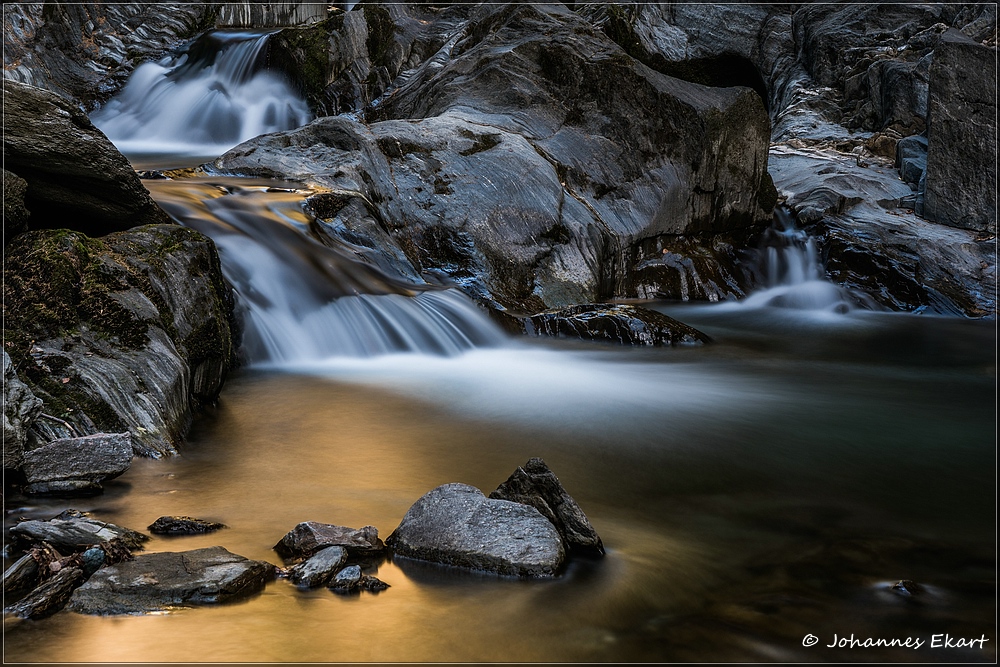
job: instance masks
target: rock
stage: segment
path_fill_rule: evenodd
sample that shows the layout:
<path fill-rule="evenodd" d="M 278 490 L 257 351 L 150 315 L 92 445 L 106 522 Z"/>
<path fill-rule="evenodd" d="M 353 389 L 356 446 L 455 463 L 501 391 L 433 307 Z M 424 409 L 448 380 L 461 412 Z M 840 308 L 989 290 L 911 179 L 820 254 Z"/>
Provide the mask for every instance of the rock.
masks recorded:
<path fill-rule="evenodd" d="M 79 438 L 60 439 L 38 448 L 26 451 L 22 468 L 27 482 L 31 485 L 65 481 L 98 483 L 119 476 L 128 470 L 132 457 L 132 446 L 129 432 L 112 434 L 102 433 Z"/>
<path fill-rule="evenodd" d="M 334 592 L 348 593 L 358 588 L 362 575 L 361 568 L 357 565 L 351 565 L 339 571 L 334 578 L 330 587 Z"/>
<path fill-rule="evenodd" d="M 574 549 L 604 555 L 603 542 L 578 504 L 565 490 L 557 477 L 540 458 L 531 458 L 523 467 L 518 467 L 511 476 L 488 496 L 492 499 L 500 499 L 532 506 L 550 521 L 557 529 L 568 551 Z"/>
<path fill-rule="evenodd" d="M 25 197 L 27 190 L 27 182 L 15 174 L 3 169 L 3 211 L 4 233 L 4 245 L 17 234 L 27 230 L 30 213 L 25 205 Z"/>
<path fill-rule="evenodd" d="M 289 580 L 303 588 L 313 588 L 326 585 L 346 561 L 348 556 L 346 550 L 341 546 L 329 546 L 321 549 L 306 560 L 289 569 Z"/>
<path fill-rule="evenodd" d="M 141 63 L 158 58 L 186 38 L 193 36 L 213 24 L 223 3 L 197 3 L 172 6 L 167 10 L 156 4 L 132 3 L 50 4 L 5 4 L 4 9 L 4 78 L 48 89 L 65 96 L 82 100 L 88 107 L 107 98 L 123 85 L 129 73 Z"/>
<path fill-rule="evenodd" d="M 207 533 L 227 527 L 223 524 L 185 516 L 161 516 L 147 528 L 151 533 L 163 535 L 187 535 Z"/>
<path fill-rule="evenodd" d="M 259 29 L 280 27 L 311 23 L 326 18 L 328 11 L 328 5 L 309 2 L 286 1 L 272 4 L 261 4 L 253 2 L 229 2 L 222 5 L 216 23 L 216 28 L 246 28 Z"/>
<path fill-rule="evenodd" d="M 154 456 L 174 454 L 197 408 L 214 401 L 234 360 L 233 292 L 223 277 L 215 244 L 199 233 L 177 225 L 144 226 L 95 240 L 68 230 L 28 232 L 17 237 L 6 249 L 4 272 L 4 314 L 7 348 L 23 379 L 44 404 L 44 413 L 54 418 L 35 421 L 32 432 L 40 442 L 101 432 L 130 432 L 135 454 Z"/>
<path fill-rule="evenodd" d="M 13 598 L 26 591 L 33 589 L 38 582 L 40 574 L 38 563 L 30 553 L 24 555 L 3 572 L 3 594 L 5 598 Z"/>
<path fill-rule="evenodd" d="M 387 540 L 395 555 L 500 574 L 523 577 L 542 577 L 555 575 L 563 564 L 565 553 L 561 538 L 553 525 L 533 507 L 503 500 L 488 499 L 475 487 L 458 483 L 440 486 L 424 495 L 410 507 L 400 524 Z"/>
<path fill-rule="evenodd" d="M 891 590 L 894 592 L 907 597 L 920 594 L 924 592 L 923 587 L 922 587 L 911 580 L 900 580 L 891 586 Z"/>
<path fill-rule="evenodd" d="M 310 521 L 300 523 L 282 538 L 273 548 L 282 557 L 289 560 L 309 557 L 321 549 L 333 546 L 343 547 L 351 558 L 377 555 L 383 551 L 386 546 L 378 536 L 378 529 L 370 525 L 359 529 Z"/>
<path fill-rule="evenodd" d="M 274 575 L 274 566 L 266 562 L 250 560 L 230 552 L 219 546 L 183 552 L 165 552 L 141 555 L 130 561 L 107 566 L 99 570 L 73 594 L 67 609 L 84 614 L 129 614 L 151 612 L 185 606 L 221 603 L 247 597 L 261 591 Z"/>
<path fill-rule="evenodd" d="M 997 153 L 996 132 L 997 101 L 996 96 L 996 47 L 989 48 L 970 39 L 957 30 L 950 30 L 941 37 L 930 70 L 930 88 L 926 189 L 924 196 L 924 214 L 928 219 L 951 226 L 996 233 L 996 202 L 997 182 L 995 158 Z"/>
<path fill-rule="evenodd" d="M 5 108 L 3 152 L 6 167 L 14 171 L 28 183 L 24 203 L 31 212 L 30 224 L 34 229 L 71 227 L 91 235 L 102 235 L 140 225 L 169 223 L 170 219 L 153 201 L 128 162 L 77 105 L 51 92 L 5 79 L 3 85 Z"/>
<path fill-rule="evenodd" d="M 322 118 L 298 130 L 252 139 L 213 162 L 214 170 L 252 175 L 273 175 L 302 180 L 339 193 L 356 193 L 371 205 L 358 223 L 368 229 L 368 214 L 376 218 L 417 271 L 444 275 L 487 304 L 522 312 L 638 294 L 631 272 L 679 235 L 711 239 L 720 234 L 743 234 L 766 223 L 775 196 L 766 172 L 767 115 L 758 95 L 749 89 L 709 88 L 665 76 L 642 66 L 565 6 L 512 5 L 475 7 L 439 51 L 410 73 L 397 91 L 370 110 L 367 126 L 347 118 Z M 728 274 L 733 249 L 704 242 L 718 275 L 705 276 L 742 294 L 746 285 L 742 273 Z M 355 221 L 347 209 L 330 229 L 352 231 Z"/>
<path fill-rule="evenodd" d="M 73 552 L 94 545 L 100 545 L 116 538 L 127 549 L 140 549 L 144 541 L 149 540 L 148 536 L 126 528 L 93 519 L 73 510 L 67 510 L 49 521 L 29 520 L 15 524 L 10 530 L 11 536 L 20 544 L 30 544 L 44 541 L 61 550 Z"/>
<path fill-rule="evenodd" d="M 4 609 L 4 614 L 25 619 L 39 619 L 47 617 L 61 610 L 70 599 L 74 591 L 84 581 L 84 575 L 82 569 L 75 567 L 67 567 L 61 569 L 53 576 L 41 584 L 24 598 Z"/>
<path fill-rule="evenodd" d="M 82 568 L 85 578 L 89 578 L 92 574 L 102 567 L 109 558 L 104 549 L 98 547 L 94 547 L 86 550 L 82 553 L 80 558 Z"/>
<path fill-rule="evenodd" d="M 606 342 L 612 342 L 624 345 L 659 346 L 700 345 L 711 341 L 710 337 L 691 327 L 660 313 L 638 306 L 618 304 L 588 304 L 546 311 L 525 319 L 525 327 L 529 335 L 543 335 Z"/>
<path fill-rule="evenodd" d="M 371 592 L 380 592 L 389 588 L 390 585 L 371 575 L 362 575 L 358 583 L 358 588 L 362 590 L 367 590 Z"/>
<path fill-rule="evenodd" d="M 103 486 L 97 482 L 82 480 L 55 480 L 29 483 L 23 489 L 25 494 L 31 496 L 78 497 L 84 497 L 98 495 L 104 492 Z"/>
<path fill-rule="evenodd" d="M 926 137 L 915 135 L 900 140 L 897 144 L 896 151 L 895 164 L 899 172 L 901 180 L 915 187 L 921 180 L 927 167 L 927 154 L 928 142 Z"/>
<path fill-rule="evenodd" d="M 42 401 L 34 395 L 29 387 L 18 378 L 14 364 L 5 349 L 3 355 L 3 464 L 5 469 L 15 469 L 21 465 L 29 428 L 42 410 Z"/>

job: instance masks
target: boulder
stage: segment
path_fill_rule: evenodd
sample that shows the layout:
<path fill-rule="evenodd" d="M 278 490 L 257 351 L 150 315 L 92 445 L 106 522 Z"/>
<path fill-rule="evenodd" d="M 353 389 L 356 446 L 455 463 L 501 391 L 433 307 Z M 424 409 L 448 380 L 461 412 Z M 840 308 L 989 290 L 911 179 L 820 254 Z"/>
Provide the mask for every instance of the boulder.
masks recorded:
<path fill-rule="evenodd" d="M 3 169 L 3 201 L 4 245 L 17 234 L 27 230 L 30 213 L 25 205 L 25 197 L 27 190 L 27 182 L 12 172 Z"/>
<path fill-rule="evenodd" d="M 30 619 L 39 619 L 48 617 L 64 608 L 76 588 L 81 585 L 85 578 L 82 570 L 77 567 L 67 567 L 61 569 L 53 576 L 45 581 L 23 598 L 9 606 L 4 608 L 4 614 L 19 618 Z"/>
<path fill-rule="evenodd" d="M 305 588 L 313 588 L 325 585 L 338 573 L 348 557 L 346 549 L 341 546 L 330 546 L 321 549 L 304 561 L 290 568 L 288 572 L 289 579 L 298 586 Z"/>
<path fill-rule="evenodd" d="M 603 542 L 578 504 L 566 491 L 556 476 L 541 459 L 536 457 L 531 459 L 522 467 L 518 467 L 511 476 L 488 496 L 492 499 L 506 500 L 532 506 L 550 521 L 557 529 L 568 551 L 574 549 L 604 555 Z"/>
<path fill-rule="evenodd" d="M 37 436 L 34 446 L 52 440 L 104 432 L 129 432 L 136 455 L 156 456 L 174 454 L 197 408 L 215 400 L 234 358 L 233 292 L 223 277 L 215 244 L 198 232 L 176 225 L 142 226 L 97 239 L 66 230 L 28 232 L 17 237 L 5 251 L 3 310 L 7 348 L 22 378 L 44 403 L 44 413 L 53 418 L 36 421 L 31 432 Z"/>
<path fill-rule="evenodd" d="M 378 530 L 373 526 L 367 526 L 357 529 L 310 521 L 300 523 L 282 538 L 273 548 L 280 556 L 288 560 L 306 558 L 327 547 L 336 546 L 344 548 L 350 557 L 364 557 L 376 555 L 382 552 L 386 546 L 378 536 Z"/>
<path fill-rule="evenodd" d="M 591 341 L 610 342 L 624 345 L 657 346 L 700 345 L 712 341 L 707 335 L 689 326 L 660 313 L 639 306 L 620 304 L 587 304 L 546 311 L 525 319 L 525 328 L 528 335 L 574 338 Z"/>
<path fill-rule="evenodd" d="M 22 466 L 26 481 L 31 485 L 62 481 L 78 481 L 96 483 L 119 476 L 128 470 L 133 455 L 130 435 L 126 432 L 113 434 L 102 433 L 78 438 L 60 439 L 26 452 Z"/>
<path fill-rule="evenodd" d="M 335 576 L 330 586 L 331 590 L 344 593 L 353 591 L 357 588 L 361 580 L 362 574 L 360 566 L 356 565 L 351 565 L 339 571 Z"/>
<path fill-rule="evenodd" d="M 215 531 L 227 527 L 223 524 L 185 516 L 161 516 L 147 528 L 152 533 L 162 535 L 184 535 L 201 534 Z"/>
<path fill-rule="evenodd" d="M 956 29 L 945 33 L 936 49 L 930 71 L 928 145 L 923 215 L 928 219 L 955 227 L 995 233 L 997 212 L 996 131 L 997 104 L 996 47 L 990 48 L 970 39 Z"/>
<path fill-rule="evenodd" d="M 472 8 L 446 45 L 412 72 L 396 92 L 369 110 L 367 125 L 345 118 L 323 118 L 297 130 L 252 139 L 215 160 L 213 170 L 299 179 L 338 193 L 355 193 L 371 207 L 345 207 L 331 231 L 370 227 L 368 216 L 374 217 L 417 271 L 445 276 L 488 304 L 524 312 L 637 294 L 631 275 L 637 266 L 679 235 L 709 239 L 699 245 L 714 259 L 720 285 L 730 281 L 741 295 L 746 284 L 741 273 L 727 274 L 732 248 L 712 245 L 715 235 L 744 233 L 766 223 L 775 198 L 765 166 L 770 123 L 760 97 L 748 88 L 709 88 L 666 76 L 641 65 L 575 13 L 559 5 L 515 4 Z"/>
<path fill-rule="evenodd" d="M 899 172 L 901 180 L 915 188 L 920 182 L 924 175 L 927 164 L 927 157 L 928 141 L 926 137 L 918 135 L 913 135 L 900 140 L 897 144 L 895 165 Z"/>
<path fill-rule="evenodd" d="M 31 212 L 30 224 L 34 229 L 71 227 L 93 236 L 129 229 L 138 225 L 170 223 L 169 217 L 155 204 L 128 162 L 77 105 L 51 92 L 5 79 L 3 85 L 5 112 L 3 151 L 5 165 L 26 181 L 25 205 Z"/>
<path fill-rule="evenodd" d="M 561 537 L 552 523 L 533 507 L 513 502 L 486 498 L 479 489 L 465 484 L 453 483 L 438 487 L 418 499 L 409 509 L 400 524 L 386 540 L 395 555 L 510 576 L 527 577 L 544 577 L 556 575 L 564 562 L 565 552 Z"/>
<path fill-rule="evenodd" d="M 28 429 L 41 412 L 43 402 L 34 395 L 29 387 L 18 378 L 13 362 L 4 349 L 3 353 L 3 464 L 5 469 L 17 469 L 23 460 L 23 453 L 28 434 Z"/>
<path fill-rule="evenodd" d="M 26 546 L 36 543 L 45 542 L 60 550 L 68 552 L 81 551 L 86 547 L 103 544 L 112 540 L 116 540 L 127 549 L 141 549 L 148 536 L 126 528 L 94 519 L 74 510 L 68 510 L 47 521 L 31 520 L 19 522 L 10 528 L 11 535 L 19 545 Z"/>
<path fill-rule="evenodd" d="M 250 560 L 230 552 L 219 546 L 183 552 L 165 552 L 141 555 L 130 561 L 107 566 L 99 570 L 82 586 L 75 591 L 68 606 L 68 610 L 88 614 L 129 614 L 159 611 L 178 607 L 222 603 L 247 597 L 263 590 L 267 582 L 274 577 L 275 567 L 267 562 Z"/>

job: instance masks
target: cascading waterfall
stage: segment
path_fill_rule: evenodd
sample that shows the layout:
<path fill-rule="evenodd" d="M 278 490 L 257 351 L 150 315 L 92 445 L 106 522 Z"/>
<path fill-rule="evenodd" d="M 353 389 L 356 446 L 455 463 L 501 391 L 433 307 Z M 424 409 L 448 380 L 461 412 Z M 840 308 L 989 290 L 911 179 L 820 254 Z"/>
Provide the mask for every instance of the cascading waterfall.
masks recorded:
<path fill-rule="evenodd" d="M 309 235 L 310 220 L 301 209 L 301 195 L 295 192 L 277 192 L 263 185 L 241 184 L 234 179 L 148 182 L 148 186 L 159 204 L 178 221 L 211 237 L 219 248 L 224 272 L 238 293 L 245 320 L 244 353 L 252 364 L 298 363 L 334 357 L 362 357 L 401 352 L 412 352 L 451 356 L 476 347 L 502 346 L 506 336 L 466 297 L 456 290 L 421 287 L 393 278 L 357 258 L 348 248 L 328 247 Z"/>
<path fill-rule="evenodd" d="M 244 316 L 244 354 L 252 364 L 298 363 L 337 356 L 360 357 L 399 352 L 453 355 L 474 347 L 500 345 L 506 337 L 470 300 L 457 291 L 414 285 L 388 276 L 357 258 L 349 248 L 328 247 L 309 234 L 310 218 L 302 211 L 302 194 L 234 178 L 193 178 L 174 181 L 148 180 L 147 187 L 163 208 L 181 223 L 205 233 L 217 243 L 226 277 L 235 286 Z M 265 133 L 295 128 L 311 119 L 306 105 L 279 74 L 265 70 L 268 33 L 213 31 L 192 42 L 184 52 L 138 68 L 120 94 L 91 117 L 122 151 L 135 156 L 215 156 L 243 140 Z"/>
<path fill-rule="evenodd" d="M 217 155 L 241 142 L 261 134 L 291 129 L 304 124 L 312 118 L 307 105 L 293 90 L 282 74 L 266 69 L 267 33 L 244 31 L 213 31 L 200 36 L 182 52 L 168 56 L 158 62 L 144 64 L 137 68 L 119 94 L 91 116 L 93 121 L 124 154 L 131 156 L 166 153 L 204 156 Z"/>
<path fill-rule="evenodd" d="M 794 309 L 846 313 L 858 304 L 868 307 L 872 305 L 843 288 L 826 280 L 814 240 L 804 231 L 796 227 L 794 218 L 790 211 L 780 206 L 775 209 L 774 223 L 765 235 L 763 263 L 768 282 L 768 287 L 749 296 L 739 303 L 744 307 L 777 307 Z"/>

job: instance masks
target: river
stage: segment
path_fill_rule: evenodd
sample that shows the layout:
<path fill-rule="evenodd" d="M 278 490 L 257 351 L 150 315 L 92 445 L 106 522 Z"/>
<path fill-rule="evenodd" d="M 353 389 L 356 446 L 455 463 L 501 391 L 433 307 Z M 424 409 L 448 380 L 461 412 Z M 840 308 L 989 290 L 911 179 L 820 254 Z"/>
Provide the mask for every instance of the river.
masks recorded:
<path fill-rule="evenodd" d="M 773 291 L 738 304 L 645 303 L 713 336 L 705 347 L 636 349 L 504 336 L 457 291 L 408 289 L 297 233 L 305 230 L 296 186 L 215 177 L 146 182 L 155 198 L 180 220 L 213 236 L 248 317 L 247 365 L 229 378 L 217 407 L 198 417 L 178 458 L 138 460 L 97 499 L 6 499 L 14 517 L 47 518 L 70 506 L 139 530 L 163 514 L 181 514 L 224 522 L 229 528 L 211 535 L 150 539 L 147 553 L 222 545 L 236 554 L 282 564 L 271 547 L 301 520 L 376 527 L 385 538 L 417 498 L 444 482 L 466 482 L 489 492 L 530 457 L 542 456 L 589 516 L 608 550 L 605 559 L 578 558 L 555 580 L 512 580 L 399 559 L 379 564 L 376 575 L 392 587 L 382 593 L 343 597 L 322 588 L 304 592 L 282 579 L 243 603 L 110 618 L 63 612 L 41 622 L 9 622 L 5 627 L 5 660 L 12 662 L 195 662 L 996 661 L 995 641 L 982 648 L 931 648 L 932 635 L 995 638 L 995 322 L 872 311 L 844 305 L 846 297 L 811 269 L 772 275 Z M 302 255 L 373 296 L 305 296 L 322 278 L 279 279 Z M 184 165 L 199 146 L 182 141 L 174 154 L 143 146 L 134 164 Z M 921 638 L 922 648 L 828 647 L 851 634 L 858 639 Z M 250 227 L 235 229 L 218 213 L 243 192 L 238 211 L 259 210 Z M 387 324 L 415 336 L 387 336 L 374 348 L 363 344 Z M 917 582 L 922 591 L 908 596 L 891 588 L 903 578 Z M 352 322 L 330 342 L 315 343 L 339 321 Z M 277 282 L 282 290 L 255 301 L 252 295 Z"/>

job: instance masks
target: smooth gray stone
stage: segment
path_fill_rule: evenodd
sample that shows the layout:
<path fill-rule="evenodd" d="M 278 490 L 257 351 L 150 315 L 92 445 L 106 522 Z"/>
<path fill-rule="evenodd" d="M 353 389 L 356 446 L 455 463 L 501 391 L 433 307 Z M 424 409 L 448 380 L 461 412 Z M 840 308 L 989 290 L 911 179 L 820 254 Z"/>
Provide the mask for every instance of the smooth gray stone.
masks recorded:
<path fill-rule="evenodd" d="M 22 468 L 29 483 L 65 480 L 78 480 L 96 482 L 117 477 L 128 470 L 133 454 L 130 433 L 102 433 L 76 438 L 57 439 L 44 446 L 25 452 Z"/>
<path fill-rule="evenodd" d="M 340 546 L 331 546 L 322 549 L 306 560 L 289 569 L 289 579 L 294 583 L 305 588 L 313 588 L 327 584 L 347 560 L 347 550 Z"/>
<path fill-rule="evenodd" d="M 362 577 L 361 567 L 357 565 L 351 565 L 338 572 L 334 578 L 331 588 L 340 591 L 350 591 L 355 589 L 358 585 Z"/>
<path fill-rule="evenodd" d="M 564 561 L 565 553 L 561 537 L 551 522 L 533 507 L 504 500 L 487 499 L 479 489 L 465 484 L 453 483 L 440 486 L 426 494 L 413 504 L 387 542 L 397 555 L 461 567 L 523 577 L 542 577 L 556 575 Z"/>
<path fill-rule="evenodd" d="M 89 614 L 121 614 L 151 612 L 176 607 L 219 603 L 246 597 L 261 591 L 274 575 L 275 567 L 267 562 L 250 560 L 230 552 L 219 546 L 183 552 L 168 552 L 140 555 L 133 560 L 107 566 L 99 570 L 75 592 L 68 607 L 72 611 Z"/>
<path fill-rule="evenodd" d="M 273 548 L 278 554 L 287 559 L 304 558 L 312 555 L 321 549 L 331 546 L 340 546 L 347 550 L 350 556 L 365 556 L 377 554 L 384 550 L 385 545 L 378 537 L 378 530 L 373 526 L 367 526 L 357 529 L 330 524 L 309 521 L 300 523 L 282 538 Z"/>
<path fill-rule="evenodd" d="M 70 552 L 117 538 L 127 549 L 139 549 L 149 537 L 133 530 L 83 516 L 64 515 L 68 518 L 55 518 L 48 521 L 31 520 L 18 523 L 10 529 L 11 535 L 20 542 L 32 543 L 44 541 L 61 550 Z"/>

